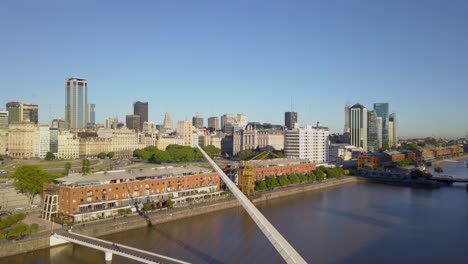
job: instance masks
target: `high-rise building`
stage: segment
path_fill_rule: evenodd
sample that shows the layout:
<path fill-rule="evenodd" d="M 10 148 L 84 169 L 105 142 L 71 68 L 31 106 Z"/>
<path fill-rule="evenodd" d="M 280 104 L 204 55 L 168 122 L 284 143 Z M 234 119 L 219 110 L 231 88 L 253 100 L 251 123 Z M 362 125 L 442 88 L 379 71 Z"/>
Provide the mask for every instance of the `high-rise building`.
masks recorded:
<path fill-rule="evenodd" d="M 8 119 L 9 115 L 8 111 L 0 111 L 0 129 L 3 128 L 8 128 Z"/>
<path fill-rule="evenodd" d="M 302 128 L 297 127 L 290 130 L 285 131 L 284 149 L 285 157 L 288 158 L 294 158 L 307 159 L 312 162 L 320 164 L 327 163 L 329 159 L 329 129 L 321 126 L 318 123 L 316 127 L 306 126 Z"/>
<path fill-rule="evenodd" d="M 18 102 L 10 102 L 6 104 L 6 109 L 8 112 L 9 120 L 9 124 L 16 122 L 30 122 L 36 125 L 38 124 L 38 105 L 30 104 L 26 104 Z"/>
<path fill-rule="evenodd" d="M 367 109 L 362 105 L 358 103 L 350 108 L 349 124 L 350 130 L 350 144 L 359 148 L 362 148 L 367 151 L 367 145 L 368 137 L 367 135 L 368 127 L 367 116 L 368 118 Z"/>
<path fill-rule="evenodd" d="M 87 121 L 88 99 L 87 95 L 88 90 L 87 79 L 81 78 L 69 78 L 66 80 L 65 91 L 65 120 L 67 129 L 78 128 L 84 128 L 87 126 L 88 120 Z"/>
<path fill-rule="evenodd" d="M 397 120 L 396 115 L 397 114 L 393 113 L 389 116 L 389 147 L 392 148 L 397 147 L 398 145 L 398 140 L 397 135 L 398 137 L 397 130 Z"/>
<path fill-rule="evenodd" d="M 204 121 L 203 117 L 202 117 L 198 115 L 197 115 L 192 118 L 192 124 L 195 128 L 200 129 L 204 127 Z"/>
<path fill-rule="evenodd" d="M 139 115 L 126 115 L 126 126 L 128 129 L 139 130 L 141 126 L 140 125 L 141 120 Z"/>
<path fill-rule="evenodd" d="M 344 133 L 349 133 L 350 131 L 349 119 L 350 117 L 350 106 L 348 105 L 346 105 L 344 110 L 345 114 L 345 120 L 344 129 Z"/>
<path fill-rule="evenodd" d="M 216 130 L 219 130 L 220 129 L 219 118 L 217 117 L 212 117 L 208 118 L 208 128 Z"/>
<path fill-rule="evenodd" d="M 192 126 L 191 122 L 187 121 L 179 121 L 178 124 L 177 129 L 177 133 L 183 140 L 183 145 L 190 146 L 192 146 L 193 135 L 192 130 Z"/>
<path fill-rule="evenodd" d="M 91 125 L 95 125 L 96 124 L 95 119 L 95 104 L 88 104 L 87 111 L 87 124 Z"/>
<path fill-rule="evenodd" d="M 143 130 L 143 124 L 144 122 L 148 122 L 148 102 L 142 102 L 138 101 L 133 104 L 133 110 L 134 108 L 133 114 L 136 115 L 140 116 L 140 125 L 139 129 L 142 130 Z"/>
<path fill-rule="evenodd" d="M 286 129 L 290 130 L 294 128 L 295 125 L 298 121 L 298 113 L 296 112 L 285 112 L 285 125 Z"/>
<path fill-rule="evenodd" d="M 367 111 L 367 120 L 368 121 L 367 128 L 367 151 L 372 152 L 378 151 L 379 147 L 379 132 L 381 132 L 381 128 L 379 129 L 380 124 L 379 123 L 377 115 L 375 110 L 371 111 Z M 381 135 L 380 138 L 381 140 Z"/>
<path fill-rule="evenodd" d="M 171 116 L 170 115 L 167 111 L 165 114 L 165 115 L 163 123 L 163 129 L 166 130 L 171 130 L 173 129 Z"/>
<path fill-rule="evenodd" d="M 41 125 L 39 128 L 38 150 L 38 154 L 39 158 L 44 159 L 49 151 L 50 151 L 50 129 L 48 125 Z"/>
<path fill-rule="evenodd" d="M 374 106 L 374 110 L 376 111 L 377 117 L 381 117 L 382 119 L 382 144 L 388 145 L 389 132 L 388 128 L 389 116 L 389 104 L 387 103 L 375 103 Z"/>
<path fill-rule="evenodd" d="M 11 124 L 15 122 L 21 122 L 23 118 L 22 108 L 22 104 L 18 102 L 10 102 L 6 104 L 6 109 L 8 112 L 9 119 L 8 123 Z"/>
<path fill-rule="evenodd" d="M 38 105 L 30 104 L 22 104 L 23 112 L 23 117 L 22 121 L 31 122 L 35 124 L 36 125 L 38 125 L 39 120 L 38 115 Z"/>

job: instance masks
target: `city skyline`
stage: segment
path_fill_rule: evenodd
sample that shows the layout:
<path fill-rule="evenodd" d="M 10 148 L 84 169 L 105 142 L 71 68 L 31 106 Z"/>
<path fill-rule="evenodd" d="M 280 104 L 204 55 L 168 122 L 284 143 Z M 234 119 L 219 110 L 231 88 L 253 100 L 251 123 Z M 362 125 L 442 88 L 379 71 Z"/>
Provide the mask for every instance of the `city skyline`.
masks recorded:
<path fill-rule="evenodd" d="M 358 102 L 370 109 L 374 102 L 388 102 L 392 107 L 389 112 L 398 112 L 399 136 L 404 137 L 422 136 L 451 137 L 463 137 L 468 129 L 468 117 L 459 114 L 468 110 L 464 100 L 468 95 L 466 85 L 468 78 L 462 69 L 468 68 L 468 60 L 464 48 L 468 42 L 463 25 L 468 22 L 462 11 L 466 9 L 466 3 L 426 3 L 422 9 L 420 3 L 396 1 L 376 6 L 371 2 L 347 3 L 349 8 L 338 8 L 332 4 L 317 4 L 297 1 L 286 4 L 277 2 L 266 5 L 259 3 L 188 3 L 184 6 L 168 3 L 145 3 L 138 7 L 128 4 L 113 4 L 112 14 L 106 22 L 98 18 L 109 6 L 105 3 L 93 3 L 92 9 L 85 4 L 77 8 L 86 12 L 87 19 L 77 21 L 66 19 L 71 3 L 31 3 L 27 6 L 16 3 L 2 4 L 0 19 L 6 26 L 7 41 L 0 43 L 3 53 L 3 92 L 0 104 L 3 110 L 7 102 L 17 101 L 39 105 L 40 123 L 48 123 L 55 118 L 65 118 L 63 110 L 63 80 L 72 76 L 82 76 L 89 81 L 88 97 L 96 106 L 96 122 L 103 124 L 107 118 L 116 116 L 122 121 L 132 110 L 132 102 L 139 100 L 148 101 L 150 121 L 161 124 L 166 112 L 171 113 L 173 121 L 188 120 L 197 113 L 206 119 L 213 116 L 219 117 L 225 113 L 244 113 L 253 121 L 283 124 L 284 112 L 289 111 L 299 112 L 299 125 L 314 124 L 317 120 L 329 127 L 331 133 L 342 132 L 344 121 L 342 110 L 345 103 Z M 62 34 L 73 30 L 81 41 L 69 42 Z M 73 61 L 66 59 L 72 51 L 75 55 Z M 294 101 L 293 108 L 290 103 L 291 96 Z M 256 10 L 253 17 L 249 10 Z"/>

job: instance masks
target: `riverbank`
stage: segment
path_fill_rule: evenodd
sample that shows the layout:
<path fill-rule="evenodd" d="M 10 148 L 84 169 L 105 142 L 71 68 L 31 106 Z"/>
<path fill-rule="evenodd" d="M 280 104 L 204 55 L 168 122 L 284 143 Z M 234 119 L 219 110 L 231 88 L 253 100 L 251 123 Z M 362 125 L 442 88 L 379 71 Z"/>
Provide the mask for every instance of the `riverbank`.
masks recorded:
<path fill-rule="evenodd" d="M 456 162 L 466 158 L 468 158 L 468 154 L 462 154 L 462 155 L 455 157 L 445 158 L 441 159 L 437 159 L 430 161 L 432 162 L 432 166 L 438 165 L 445 162 Z"/>
<path fill-rule="evenodd" d="M 153 212 L 148 213 L 149 221 L 138 215 L 134 215 L 115 219 L 105 220 L 97 222 L 74 226 L 73 230 L 80 233 L 91 236 L 96 237 L 117 233 L 148 226 L 148 222 L 153 225 L 191 217 L 240 206 L 239 202 L 231 195 L 227 195 L 222 199 L 206 203 Z M 257 204 L 269 200 L 302 193 L 316 190 L 320 190 L 363 181 L 363 180 L 356 177 L 349 176 L 338 179 L 327 180 L 318 182 L 294 185 L 269 191 L 257 192 L 251 202 Z M 49 234 L 45 236 L 1 244 L 0 249 L 0 258 L 51 247 L 49 243 Z"/>

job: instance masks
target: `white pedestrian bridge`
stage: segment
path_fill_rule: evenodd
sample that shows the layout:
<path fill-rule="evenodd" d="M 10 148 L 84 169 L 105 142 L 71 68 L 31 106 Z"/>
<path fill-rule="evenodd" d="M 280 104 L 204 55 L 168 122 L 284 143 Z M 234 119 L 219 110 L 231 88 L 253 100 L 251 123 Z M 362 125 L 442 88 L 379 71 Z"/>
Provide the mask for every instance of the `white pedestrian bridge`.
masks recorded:
<path fill-rule="evenodd" d="M 146 251 L 131 247 L 95 238 L 72 232 L 70 231 L 60 231 L 53 234 L 55 238 L 98 250 L 105 252 L 105 258 L 106 262 L 110 263 L 114 254 L 144 263 L 152 264 L 157 263 L 182 264 L 187 264 L 188 262 L 183 261 L 151 252 Z"/>

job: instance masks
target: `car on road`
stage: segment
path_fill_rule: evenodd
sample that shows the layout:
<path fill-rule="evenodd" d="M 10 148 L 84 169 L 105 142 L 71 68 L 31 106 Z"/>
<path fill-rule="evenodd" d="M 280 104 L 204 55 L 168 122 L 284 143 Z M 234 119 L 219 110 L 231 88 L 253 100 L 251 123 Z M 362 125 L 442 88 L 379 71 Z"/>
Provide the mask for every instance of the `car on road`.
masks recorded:
<path fill-rule="evenodd" d="M 39 208 L 40 205 L 38 204 L 33 204 L 32 203 L 31 208 Z"/>
<path fill-rule="evenodd" d="M 19 211 L 24 210 L 24 207 L 18 207 L 13 210 L 15 211 Z"/>

